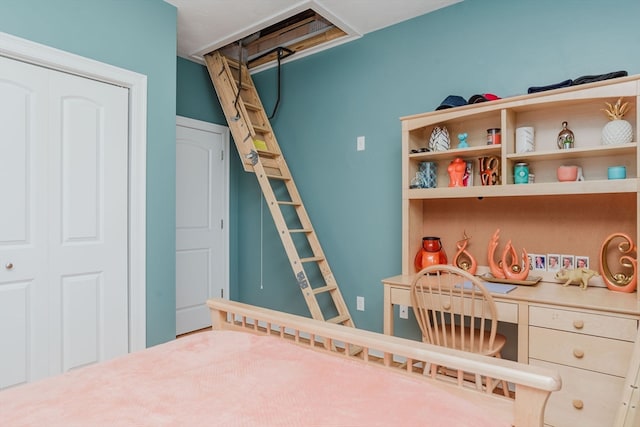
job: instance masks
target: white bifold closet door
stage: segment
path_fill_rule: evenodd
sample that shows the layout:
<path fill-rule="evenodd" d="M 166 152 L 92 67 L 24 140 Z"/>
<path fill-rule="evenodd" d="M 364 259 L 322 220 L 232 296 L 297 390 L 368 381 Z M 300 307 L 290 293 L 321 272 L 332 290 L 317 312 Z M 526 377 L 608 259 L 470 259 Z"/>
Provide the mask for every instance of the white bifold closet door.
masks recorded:
<path fill-rule="evenodd" d="M 31 381 L 127 353 L 129 340 L 128 289 L 128 89 L 0 57 L 0 264 L 0 389 Z"/>

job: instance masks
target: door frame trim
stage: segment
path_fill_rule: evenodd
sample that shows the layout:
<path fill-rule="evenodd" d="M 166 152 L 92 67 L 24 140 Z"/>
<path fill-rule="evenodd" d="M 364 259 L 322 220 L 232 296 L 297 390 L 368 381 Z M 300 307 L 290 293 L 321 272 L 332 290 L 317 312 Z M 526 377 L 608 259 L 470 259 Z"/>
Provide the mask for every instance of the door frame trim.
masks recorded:
<path fill-rule="evenodd" d="M 24 39 L 0 31 L 0 55 L 9 58 L 127 88 L 129 92 L 129 121 L 128 214 L 128 241 L 129 343 L 129 352 L 146 349 L 146 186 L 147 104 L 147 76 L 141 74 Z"/>
<path fill-rule="evenodd" d="M 223 199 L 225 206 L 223 213 L 223 218 L 224 224 L 223 229 L 224 243 L 223 241 L 224 253 L 224 273 L 223 284 L 224 298 L 229 299 L 230 286 L 229 283 L 229 232 L 230 225 L 229 218 L 229 162 L 230 136 L 229 127 L 182 116 L 176 116 L 176 126 L 191 128 L 207 132 L 217 133 L 221 133 L 223 138 L 223 150 L 224 152 L 223 163 L 225 182 Z"/>

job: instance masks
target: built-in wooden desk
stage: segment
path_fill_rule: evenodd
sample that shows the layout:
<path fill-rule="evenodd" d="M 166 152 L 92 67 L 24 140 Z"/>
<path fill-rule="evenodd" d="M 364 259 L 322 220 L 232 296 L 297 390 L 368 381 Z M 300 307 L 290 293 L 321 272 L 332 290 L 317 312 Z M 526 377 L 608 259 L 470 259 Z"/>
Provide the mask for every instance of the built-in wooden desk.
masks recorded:
<path fill-rule="evenodd" d="M 636 293 L 631 294 L 611 291 L 606 288 L 593 287 L 583 290 L 576 286 L 564 287 L 556 283 L 541 282 L 533 286 L 520 286 L 506 294 L 492 294 L 498 307 L 498 317 L 500 321 L 517 324 L 518 346 L 518 361 L 552 368 L 559 371 L 563 380 L 562 391 L 553 394 L 547 407 L 545 421 L 548 425 L 559 426 L 579 425 L 584 427 L 610 425 L 615 416 L 632 352 L 640 318 L 640 305 Z M 382 280 L 384 288 L 384 333 L 392 335 L 394 328 L 394 305 L 411 306 L 409 287 L 413 276 L 399 275 Z"/>

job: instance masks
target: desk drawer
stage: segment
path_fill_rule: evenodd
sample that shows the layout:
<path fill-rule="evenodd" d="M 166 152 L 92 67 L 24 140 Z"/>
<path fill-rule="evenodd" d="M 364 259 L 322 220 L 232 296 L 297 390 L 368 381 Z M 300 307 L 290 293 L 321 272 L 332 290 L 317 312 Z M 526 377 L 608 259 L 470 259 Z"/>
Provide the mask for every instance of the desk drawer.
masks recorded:
<path fill-rule="evenodd" d="M 634 342 L 630 342 L 561 331 L 531 326 L 529 330 L 529 358 L 537 359 L 571 366 L 609 374 L 624 377 L 628 369 L 628 365 L 633 349 Z"/>
<path fill-rule="evenodd" d="M 500 321 L 517 324 L 518 322 L 518 304 L 507 302 L 493 300 L 495 301 L 498 314 L 498 320 Z M 410 295 L 410 291 L 407 289 L 395 289 L 391 288 L 391 300 L 392 304 L 399 304 L 411 306 Z M 441 309 L 442 305 L 439 300 L 439 298 L 435 298 L 435 309 Z M 448 297 L 444 297 L 444 301 L 450 302 Z M 460 300 L 457 296 L 454 300 Z M 468 304 L 464 305 L 468 307 Z"/>
<path fill-rule="evenodd" d="M 623 378 L 583 370 L 536 360 L 530 360 L 530 364 L 558 371 L 562 379 L 562 389 L 552 393 L 547 404 L 545 414 L 545 424 L 557 427 L 600 427 L 613 425 L 617 410 L 620 404 L 621 394 L 624 384 Z"/>
<path fill-rule="evenodd" d="M 410 293 L 409 289 L 405 288 L 401 289 L 395 288 L 391 288 L 390 291 L 391 299 L 391 303 L 395 305 L 402 305 L 411 306 Z"/>
<path fill-rule="evenodd" d="M 612 338 L 620 340 L 631 341 L 635 340 L 638 325 L 636 319 L 585 312 L 554 308 L 535 306 L 530 306 L 529 311 L 530 320 L 529 325 L 538 326 L 583 334 Z"/>

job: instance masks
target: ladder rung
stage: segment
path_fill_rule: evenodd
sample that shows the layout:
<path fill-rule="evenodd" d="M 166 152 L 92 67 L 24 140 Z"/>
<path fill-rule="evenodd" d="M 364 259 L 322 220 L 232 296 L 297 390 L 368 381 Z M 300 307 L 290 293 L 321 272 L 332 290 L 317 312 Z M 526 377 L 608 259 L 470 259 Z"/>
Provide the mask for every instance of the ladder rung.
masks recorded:
<path fill-rule="evenodd" d="M 236 69 L 239 68 L 239 63 L 235 60 L 232 59 L 227 56 L 225 56 L 225 58 L 227 62 L 228 66 Z"/>
<path fill-rule="evenodd" d="M 292 233 L 310 233 L 314 231 L 311 229 L 289 229 L 289 232 Z"/>
<path fill-rule="evenodd" d="M 268 127 L 263 125 L 256 124 L 252 124 L 254 130 L 259 131 L 265 133 L 270 133 L 271 131 L 272 130 Z M 246 104 L 245 105 L 246 107 Z"/>
<path fill-rule="evenodd" d="M 330 319 L 326 320 L 327 322 L 337 324 L 341 324 L 346 321 L 350 320 L 350 316 L 346 314 L 342 315 L 340 315 Z"/>
<path fill-rule="evenodd" d="M 263 157 L 270 158 L 274 158 L 278 156 L 279 156 L 279 154 L 275 152 L 261 150 L 257 150 L 258 154 Z"/>
<path fill-rule="evenodd" d="M 322 257 L 309 257 L 307 258 L 302 258 L 299 260 L 303 263 L 312 262 L 317 262 L 322 261 L 326 258 Z"/>
<path fill-rule="evenodd" d="M 269 179 L 286 180 L 284 181 L 292 179 L 288 176 L 279 175 L 267 174 L 266 174 L 266 175 Z"/>
<path fill-rule="evenodd" d="M 331 291 L 338 288 L 335 286 L 323 286 L 321 287 L 320 287 L 313 289 L 313 293 L 317 295 L 318 294 Z"/>
<path fill-rule="evenodd" d="M 259 106 L 248 102 L 244 102 L 245 106 L 246 109 L 254 111 L 260 111 L 263 109 Z"/>
<path fill-rule="evenodd" d="M 247 82 L 243 79 L 241 85 L 237 78 L 236 79 L 234 75 L 234 82 L 235 82 L 237 87 L 239 86 L 241 90 L 248 90 L 253 88 L 253 86 L 248 82 Z"/>
<path fill-rule="evenodd" d="M 283 205 L 296 206 L 300 206 L 301 204 L 300 202 L 286 201 L 277 201 L 278 204 Z"/>

